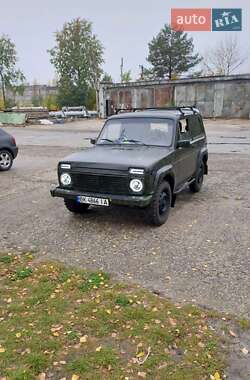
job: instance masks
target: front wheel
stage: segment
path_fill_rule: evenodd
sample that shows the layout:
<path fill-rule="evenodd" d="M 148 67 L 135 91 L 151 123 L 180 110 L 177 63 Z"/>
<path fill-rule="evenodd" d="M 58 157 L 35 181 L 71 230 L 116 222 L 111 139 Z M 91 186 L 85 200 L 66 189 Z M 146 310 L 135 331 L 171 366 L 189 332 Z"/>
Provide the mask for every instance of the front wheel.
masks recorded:
<path fill-rule="evenodd" d="M 191 191 L 195 193 L 200 191 L 203 184 L 204 176 L 204 164 L 202 161 L 196 173 L 194 182 L 191 183 L 189 187 Z"/>
<path fill-rule="evenodd" d="M 0 171 L 5 171 L 9 170 L 12 166 L 13 162 L 13 158 L 11 154 L 8 150 L 0 150 Z"/>
<path fill-rule="evenodd" d="M 86 212 L 89 207 L 89 205 L 87 204 L 83 204 L 79 203 L 74 200 L 68 199 L 64 199 L 65 206 L 70 212 L 75 213 L 81 214 L 85 212 Z"/>
<path fill-rule="evenodd" d="M 159 226 L 165 223 L 168 218 L 169 212 L 171 207 L 172 197 L 172 193 L 171 188 L 168 182 L 164 181 L 159 184 L 157 189 L 153 196 L 153 198 L 150 205 L 147 207 L 146 211 L 146 215 L 148 220 L 150 224 L 152 224 L 156 226 Z"/>

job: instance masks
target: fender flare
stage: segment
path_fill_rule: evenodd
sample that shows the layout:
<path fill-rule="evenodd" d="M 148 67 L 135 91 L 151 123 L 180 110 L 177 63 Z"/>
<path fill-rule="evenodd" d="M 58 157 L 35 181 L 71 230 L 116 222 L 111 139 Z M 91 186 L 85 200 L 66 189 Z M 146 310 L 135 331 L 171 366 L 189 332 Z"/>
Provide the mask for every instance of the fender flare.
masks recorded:
<path fill-rule="evenodd" d="M 169 176 L 171 177 L 173 181 L 171 185 L 170 183 L 173 193 L 174 191 L 174 187 L 175 179 L 173 171 L 173 166 L 171 165 L 168 165 L 161 167 L 156 173 L 154 182 L 153 187 L 153 191 L 155 191 L 159 183 L 161 182 L 164 177 Z"/>
<path fill-rule="evenodd" d="M 204 174 L 208 175 L 208 167 L 207 163 L 208 159 L 208 152 L 207 148 L 204 147 L 199 153 L 197 161 L 197 170 L 201 162 L 205 163 L 204 164 Z M 204 159 L 205 157 L 205 161 Z"/>

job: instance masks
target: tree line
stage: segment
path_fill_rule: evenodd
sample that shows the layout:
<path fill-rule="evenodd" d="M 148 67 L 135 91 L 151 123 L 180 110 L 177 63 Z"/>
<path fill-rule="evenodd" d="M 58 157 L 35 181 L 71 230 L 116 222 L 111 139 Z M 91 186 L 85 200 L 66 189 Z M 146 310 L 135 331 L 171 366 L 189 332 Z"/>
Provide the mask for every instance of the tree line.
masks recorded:
<path fill-rule="evenodd" d="M 48 108 L 54 101 L 58 106 L 85 105 L 91 109 L 95 104 L 96 96 L 100 82 L 113 82 L 112 76 L 102 71 L 104 47 L 92 30 L 92 23 L 84 19 L 77 18 L 63 25 L 63 29 L 55 33 L 55 46 L 48 51 L 50 60 L 56 71 L 58 92 L 56 99 L 48 99 Z M 147 57 L 148 67 L 140 66 L 141 70 L 140 77 L 136 80 L 163 79 L 177 79 L 183 74 L 189 74 L 194 77 L 210 75 L 229 75 L 242 65 L 246 58 L 241 52 L 236 38 L 229 38 L 219 43 L 214 49 L 209 51 L 206 56 L 201 57 L 199 53 L 195 53 L 193 40 L 186 32 L 173 30 L 167 23 L 148 45 L 149 52 Z M 15 93 L 22 93 L 25 81 L 25 76 L 17 66 L 18 57 L 15 45 L 8 36 L 2 35 L 0 39 L 0 83 L 3 107 L 8 107 L 7 89 Z M 131 71 L 124 71 L 122 58 L 121 73 L 121 82 L 128 82 L 132 80 Z M 200 67 L 200 71 L 194 71 L 196 67 Z"/>

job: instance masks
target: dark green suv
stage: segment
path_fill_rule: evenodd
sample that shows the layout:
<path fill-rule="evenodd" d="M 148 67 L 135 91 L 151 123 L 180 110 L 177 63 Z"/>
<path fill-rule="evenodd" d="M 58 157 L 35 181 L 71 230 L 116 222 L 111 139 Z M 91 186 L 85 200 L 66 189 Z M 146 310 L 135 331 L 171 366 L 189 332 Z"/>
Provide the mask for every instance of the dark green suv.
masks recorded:
<path fill-rule="evenodd" d="M 161 109 L 146 109 L 142 110 L 134 109 L 134 112 L 120 113 L 107 119 L 97 139 L 91 141 L 94 147 L 86 149 L 67 157 L 58 164 L 58 170 L 59 186 L 51 190 L 52 196 L 62 197 L 68 210 L 75 213 L 84 213 L 90 205 L 102 206 L 107 207 L 111 205 L 123 205 L 143 208 L 150 223 L 158 226 L 163 224 L 167 219 L 170 209 L 175 203 L 176 195 L 188 185 L 193 193 L 200 191 L 203 181 L 204 174 L 208 174 L 208 156 L 206 136 L 201 115 L 195 107 L 172 107 Z"/>

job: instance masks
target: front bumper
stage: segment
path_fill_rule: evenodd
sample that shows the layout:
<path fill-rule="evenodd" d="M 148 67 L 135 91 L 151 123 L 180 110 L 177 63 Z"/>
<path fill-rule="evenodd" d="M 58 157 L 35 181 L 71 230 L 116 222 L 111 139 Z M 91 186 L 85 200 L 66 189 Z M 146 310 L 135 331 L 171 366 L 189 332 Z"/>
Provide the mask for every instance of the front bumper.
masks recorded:
<path fill-rule="evenodd" d="M 106 194 L 94 193 L 88 193 L 86 192 L 82 193 L 78 191 L 73 190 L 69 190 L 58 187 L 52 187 L 50 191 L 52 197 L 60 197 L 69 199 L 76 200 L 77 196 L 81 196 L 81 195 L 94 197 L 99 198 L 104 198 L 109 199 L 111 205 L 123 205 L 127 206 L 144 208 L 150 204 L 152 197 L 152 195 L 147 195 L 135 196 L 131 195 L 127 196 L 117 195 Z"/>

